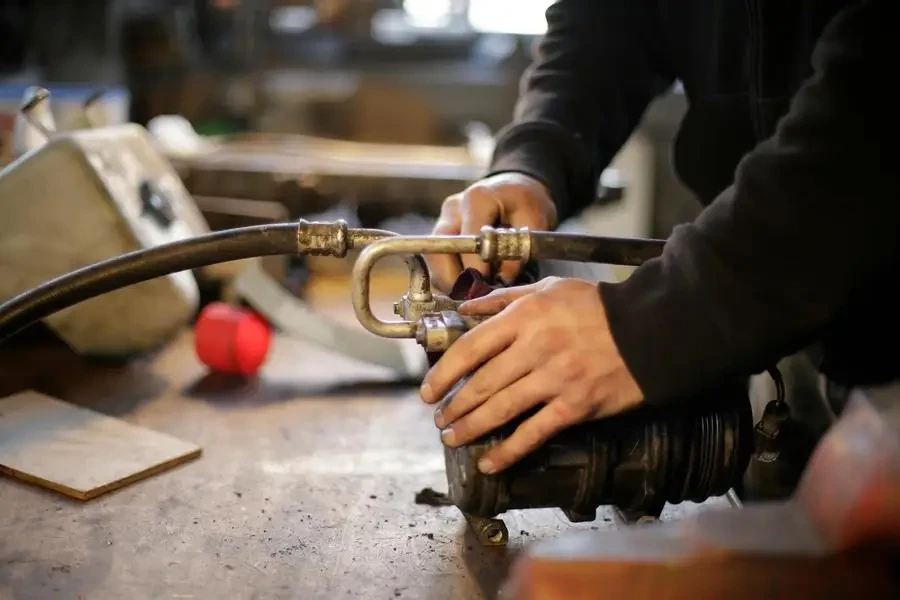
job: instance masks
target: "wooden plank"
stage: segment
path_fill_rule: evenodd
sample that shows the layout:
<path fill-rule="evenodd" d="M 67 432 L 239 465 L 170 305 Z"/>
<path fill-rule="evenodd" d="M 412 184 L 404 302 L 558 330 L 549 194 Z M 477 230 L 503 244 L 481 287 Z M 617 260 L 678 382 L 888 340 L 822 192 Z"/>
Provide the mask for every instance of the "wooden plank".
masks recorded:
<path fill-rule="evenodd" d="M 0 472 L 80 500 L 88 500 L 168 469 L 200 456 L 201 447 L 32 391 L 28 390 L 0 400 Z"/>

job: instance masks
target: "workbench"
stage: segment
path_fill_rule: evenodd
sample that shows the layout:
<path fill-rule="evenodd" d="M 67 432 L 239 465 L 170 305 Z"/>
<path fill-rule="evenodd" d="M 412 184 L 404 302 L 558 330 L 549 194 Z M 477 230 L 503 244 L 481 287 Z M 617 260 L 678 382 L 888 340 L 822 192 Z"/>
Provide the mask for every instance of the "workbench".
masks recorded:
<path fill-rule="evenodd" d="M 85 503 L 7 478 L 0 479 L 0 598 L 316 598 L 335 597 L 461 599 L 495 597 L 511 558 L 526 544 L 572 528 L 593 529 L 615 526 L 611 510 L 601 510 L 595 523 L 570 524 L 558 510 L 515 512 L 504 515 L 511 537 L 507 549 L 479 547 L 457 508 L 415 505 L 413 496 L 425 486 L 446 492 L 442 448 L 432 422 L 432 410 L 418 400 L 416 382 L 395 382 L 387 371 L 324 352 L 296 340 L 278 336 L 262 374 L 252 382 L 211 375 L 195 358 L 189 330 L 157 354 L 125 365 L 98 364 L 78 357 L 57 344 L 37 344 L 0 353 L 0 392 L 5 395 L 27 387 L 198 444 L 204 449 L 199 459 Z M 321 300 L 316 308 L 352 323 L 348 300 Z M 698 508 L 693 504 L 666 508 L 664 520 Z M 706 504 L 728 506 L 719 498 Z"/>

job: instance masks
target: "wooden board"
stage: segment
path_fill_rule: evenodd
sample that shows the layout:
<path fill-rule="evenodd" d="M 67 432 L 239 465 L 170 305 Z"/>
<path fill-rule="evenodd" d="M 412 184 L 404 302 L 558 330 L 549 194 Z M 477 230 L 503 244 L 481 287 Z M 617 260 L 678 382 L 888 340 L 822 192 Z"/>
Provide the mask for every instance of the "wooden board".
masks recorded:
<path fill-rule="evenodd" d="M 18 479 L 50 489 L 80 500 L 88 500 L 183 463 L 199 456 L 202 450 L 198 446 L 29 390 L 0 400 L 0 471 Z"/>

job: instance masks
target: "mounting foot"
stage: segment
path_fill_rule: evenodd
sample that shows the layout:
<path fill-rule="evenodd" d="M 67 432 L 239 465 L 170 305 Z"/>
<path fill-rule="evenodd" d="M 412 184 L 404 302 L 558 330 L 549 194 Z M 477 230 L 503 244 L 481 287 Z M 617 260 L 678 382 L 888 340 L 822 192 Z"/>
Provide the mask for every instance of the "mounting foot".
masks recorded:
<path fill-rule="evenodd" d="M 463 513 L 470 527 L 482 545 L 487 547 L 506 546 L 508 542 L 508 529 L 504 522 L 500 519 L 480 517 Z"/>

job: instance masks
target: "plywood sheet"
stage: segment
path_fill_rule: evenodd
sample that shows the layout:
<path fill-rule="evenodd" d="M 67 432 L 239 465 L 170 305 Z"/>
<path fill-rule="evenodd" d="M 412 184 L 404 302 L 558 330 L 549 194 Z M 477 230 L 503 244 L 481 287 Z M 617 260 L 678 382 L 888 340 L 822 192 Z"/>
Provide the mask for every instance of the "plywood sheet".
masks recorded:
<path fill-rule="evenodd" d="M 32 391 L 25 391 L 0 400 L 0 472 L 81 500 L 88 500 L 198 457 L 202 452 L 198 446 Z"/>

